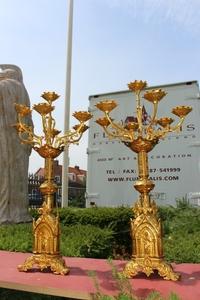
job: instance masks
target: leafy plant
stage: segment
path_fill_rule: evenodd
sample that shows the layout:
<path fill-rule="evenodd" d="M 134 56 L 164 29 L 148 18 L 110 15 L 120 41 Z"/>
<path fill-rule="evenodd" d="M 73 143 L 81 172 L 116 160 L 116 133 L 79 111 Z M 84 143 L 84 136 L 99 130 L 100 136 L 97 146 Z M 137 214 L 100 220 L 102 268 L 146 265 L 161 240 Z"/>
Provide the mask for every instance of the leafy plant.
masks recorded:
<path fill-rule="evenodd" d="M 80 256 L 106 258 L 111 256 L 117 259 L 124 259 L 129 258 L 131 253 L 130 220 L 133 215 L 132 209 L 127 207 L 120 207 L 116 208 L 88 208 L 84 209 L 78 208 L 60 208 L 59 211 L 62 228 L 61 241 L 61 251 L 63 255 L 70 256 Z M 159 207 L 159 215 L 162 220 L 164 241 L 164 250 L 165 258 L 170 262 L 183 262 L 200 263 L 200 209 L 192 206 L 180 199 L 178 203 L 178 207 Z M 12 251 L 32 252 L 32 224 L 19 224 L 15 225 L 0 225 L 0 249 Z M 31 210 L 32 216 L 37 216 L 37 210 Z"/>
<path fill-rule="evenodd" d="M 93 271 L 88 272 L 88 274 L 93 280 L 94 285 L 96 289 L 96 292 L 94 296 L 94 299 L 99 300 L 110 300 L 114 299 L 119 300 L 137 300 L 137 299 L 134 295 L 131 285 L 128 279 L 125 278 L 122 273 L 119 273 L 117 269 L 114 265 L 110 259 L 108 262 L 111 266 L 112 274 L 114 280 L 119 291 L 117 295 L 118 296 L 111 296 L 103 294 L 101 292 L 98 281 L 96 275 L 97 274 Z"/>
<path fill-rule="evenodd" d="M 111 229 L 102 229 L 95 226 L 89 225 L 80 225 L 78 224 L 76 225 L 62 228 L 61 243 L 61 251 L 63 255 L 68 256 L 85 257 L 100 258 L 104 258 L 112 255 L 112 245 L 113 237 Z"/>
<path fill-rule="evenodd" d="M 134 215 L 131 209 L 127 207 L 107 208 L 108 207 L 96 208 L 84 208 L 86 209 L 69 207 L 67 208 L 60 208 L 59 211 L 60 219 L 61 223 L 65 226 L 70 226 L 79 224 L 83 225 L 87 225 L 89 224 L 102 229 L 108 229 L 112 230 L 113 234 L 113 242 L 112 247 L 115 253 L 119 254 L 127 257 L 127 254 L 131 252 L 131 238 L 129 233 L 130 229 L 130 218 Z"/>
<path fill-rule="evenodd" d="M 31 252 L 32 248 L 32 224 L 28 223 L 28 224 L 1 225 L 0 228 L 0 249 L 3 250 L 14 251 L 27 252 Z"/>
<path fill-rule="evenodd" d="M 90 225 L 73 225 L 75 226 L 62 227 L 61 244 L 61 251 L 64 256 L 94 257 L 98 258 L 107 257 L 112 255 L 112 243 L 113 241 L 112 230 L 108 229 L 101 229 L 97 227 Z M 0 225 L 0 249 L 3 250 L 13 251 L 28 252 L 32 252 L 32 224 Z"/>
<path fill-rule="evenodd" d="M 98 281 L 96 275 L 97 274 L 93 271 L 88 272 L 88 274 L 93 280 L 95 288 L 96 288 L 96 292 L 93 298 L 97 300 L 147 300 L 181 300 L 178 295 L 174 294 L 176 293 L 171 293 L 168 298 L 163 298 L 159 292 L 155 291 L 151 292 L 145 299 L 144 298 L 140 298 L 134 295 L 134 292 L 129 280 L 122 273 L 118 272 L 118 271 L 116 267 L 113 263 L 111 259 L 107 262 L 110 264 L 112 272 L 113 279 L 114 279 L 118 290 L 118 294 L 115 296 L 106 295 L 101 292 Z"/>
<path fill-rule="evenodd" d="M 85 189 L 84 192 L 83 191 L 80 195 L 76 196 L 76 198 L 69 199 L 69 207 L 72 207 L 85 208 Z"/>

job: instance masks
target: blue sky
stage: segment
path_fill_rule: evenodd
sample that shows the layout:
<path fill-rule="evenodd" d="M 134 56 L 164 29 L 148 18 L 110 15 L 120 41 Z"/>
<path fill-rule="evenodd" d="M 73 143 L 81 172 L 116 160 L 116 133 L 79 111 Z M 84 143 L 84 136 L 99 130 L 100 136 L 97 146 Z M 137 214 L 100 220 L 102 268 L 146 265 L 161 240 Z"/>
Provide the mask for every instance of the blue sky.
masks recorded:
<path fill-rule="evenodd" d="M 200 0 L 194 0 L 90 0 L 74 0 L 73 47 L 71 99 L 71 113 L 76 110 L 84 110 L 88 108 L 88 99 L 89 95 L 126 89 L 127 83 L 136 79 L 146 80 L 151 85 L 165 84 L 200 79 Z M 18 65 L 23 70 L 24 82 L 29 94 L 32 104 L 39 102 L 41 93 L 47 90 L 53 90 L 62 95 L 57 102 L 55 114 L 58 130 L 63 128 L 63 115 L 65 87 L 67 28 L 67 0 L 0 0 L 0 63 L 12 63 Z M 87 134 L 80 142 L 80 146 L 72 145 L 70 152 L 70 166 L 77 164 L 82 168 L 87 168 Z M 39 158 L 37 154 L 32 154 L 30 161 L 30 172 L 35 171 L 43 164 L 43 160 Z M 40 132 L 40 121 L 34 116 L 36 132 Z M 74 123 L 72 117 L 71 126 Z"/>

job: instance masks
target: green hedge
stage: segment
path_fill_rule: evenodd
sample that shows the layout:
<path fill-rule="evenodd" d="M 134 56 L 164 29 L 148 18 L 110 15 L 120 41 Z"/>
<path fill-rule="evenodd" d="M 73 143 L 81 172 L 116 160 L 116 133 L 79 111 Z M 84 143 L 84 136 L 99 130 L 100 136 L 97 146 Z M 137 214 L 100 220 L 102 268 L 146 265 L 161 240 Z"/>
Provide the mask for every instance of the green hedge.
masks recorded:
<path fill-rule="evenodd" d="M 165 217 L 163 222 L 164 232 L 164 253 L 167 260 L 172 261 L 179 263 L 183 262 L 188 263 L 200 263 L 200 209 L 189 205 L 183 202 L 179 202 L 176 209 L 172 207 L 168 208 L 161 208 L 162 211 L 161 216 L 164 212 L 166 217 Z"/>
<path fill-rule="evenodd" d="M 102 229 L 92 225 L 82 225 L 79 224 L 75 225 L 66 227 L 62 227 L 61 244 L 61 252 L 66 256 L 84 257 L 99 258 L 104 258 L 112 256 L 112 252 L 113 234 L 112 230 L 108 229 Z"/>
<path fill-rule="evenodd" d="M 130 253 L 131 249 L 130 226 L 130 218 L 133 217 L 133 211 L 128 207 L 106 208 L 105 207 L 101 208 L 72 208 L 64 208 L 58 209 L 60 218 L 60 222 L 65 226 L 70 226 L 79 224 L 83 225 L 87 225 L 89 224 L 102 229 L 103 230 L 108 229 L 112 230 L 113 234 L 113 242 L 112 247 L 117 248 L 118 252 L 126 251 L 126 252 Z M 31 213 L 33 217 L 37 217 L 37 211 L 32 209 Z"/>
<path fill-rule="evenodd" d="M 78 224 L 84 225 L 89 224 L 98 227 L 102 229 L 111 229 L 113 232 L 113 247 L 118 249 L 117 251 L 121 252 L 120 248 L 125 248 L 126 252 L 130 252 L 131 242 L 130 233 L 129 235 L 130 227 L 130 219 L 133 215 L 132 210 L 127 207 L 107 208 L 87 208 L 83 209 L 73 208 L 64 208 L 59 210 L 60 220 L 62 224 L 66 226 Z"/>
<path fill-rule="evenodd" d="M 65 208 L 59 209 L 60 220 L 63 225 L 69 225 L 80 224 L 84 225 L 89 224 L 102 228 L 110 228 L 114 230 L 115 232 L 120 231 L 121 231 L 121 227 L 126 227 L 127 229 L 127 224 L 129 224 L 129 220 L 132 215 L 131 209 L 127 207 L 108 208 L 102 207 L 104 208 L 85 208 L 81 209 L 77 208 Z"/>
<path fill-rule="evenodd" d="M 5 225 L 1 225 L 0 228 L 0 249 L 3 250 L 14 251 L 27 252 L 31 252 L 32 250 L 32 225 L 33 224 L 29 223 L 27 224 L 23 224 Z"/>
<path fill-rule="evenodd" d="M 66 256 L 87 257 L 103 258 L 107 257 L 112 256 L 113 232 L 109 229 L 103 229 L 90 225 L 83 225 L 77 224 L 79 225 L 67 226 L 69 227 L 61 226 L 61 251 L 62 255 Z M 8 225 L 0 225 L 0 249 L 3 250 L 13 251 L 28 252 L 32 252 L 32 224 L 28 224 Z"/>
<path fill-rule="evenodd" d="M 113 254 L 112 250 L 114 249 L 114 257 L 128 257 L 131 253 L 130 223 L 130 219 L 133 215 L 132 210 L 126 207 L 121 207 L 117 208 L 90 208 L 86 209 L 72 208 L 67 208 L 59 209 L 61 224 L 61 251 L 64 256 L 79 256 L 105 258 Z M 159 207 L 159 214 L 162 220 L 164 240 L 164 253 L 167 260 L 177 262 L 189 262 L 200 263 L 200 209 L 192 207 L 185 203 L 179 203 L 177 207 Z M 0 249 L 14 251 L 31 251 L 32 247 L 32 224 L 20 224 L 18 225 L 6 225 L 0 226 Z M 38 212 L 32 211 L 32 215 L 36 216 Z"/>

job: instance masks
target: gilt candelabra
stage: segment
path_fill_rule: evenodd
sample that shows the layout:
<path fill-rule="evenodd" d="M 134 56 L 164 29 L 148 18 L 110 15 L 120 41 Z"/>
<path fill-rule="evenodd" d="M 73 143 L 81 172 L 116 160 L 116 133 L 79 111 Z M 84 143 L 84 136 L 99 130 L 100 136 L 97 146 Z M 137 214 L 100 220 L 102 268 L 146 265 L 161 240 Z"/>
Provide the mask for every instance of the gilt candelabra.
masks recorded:
<path fill-rule="evenodd" d="M 31 109 L 25 105 L 15 104 L 18 117 L 17 123 L 14 125 L 18 133 L 21 143 L 30 145 L 39 155 L 45 159 L 45 181 L 40 185 L 40 190 L 43 196 L 43 202 L 42 207 L 38 210 L 40 215 L 38 219 L 33 221 L 33 233 L 34 237 L 33 254 L 25 260 L 24 264 L 18 266 L 19 271 L 27 271 L 36 265 L 42 270 L 48 268 L 50 268 L 53 273 L 63 275 L 68 273 L 69 269 L 66 265 L 64 260 L 60 254 L 60 236 L 59 215 L 53 213 L 54 195 L 58 188 L 54 180 L 54 172 L 53 168 L 54 164 L 54 159 L 60 155 L 64 150 L 65 146 L 76 143 L 81 139 L 83 132 L 87 130 L 88 126 L 85 124 L 92 116 L 88 111 L 82 111 L 76 112 L 72 115 L 80 122 L 72 128 L 74 129 L 66 132 L 61 136 L 59 136 L 60 131 L 55 128 L 55 120 L 52 116 L 52 112 L 55 108 L 52 104 L 59 96 L 54 92 L 44 92 L 41 97 L 46 101 L 33 106 L 33 109 L 41 115 L 42 121 L 43 135 L 39 136 L 35 134 L 32 126 L 26 125 L 25 120 L 26 116 L 31 113 Z"/>
<path fill-rule="evenodd" d="M 124 124 L 117 122 L 110 116 L 110 112 L 118 105 L 114 100 L 108 100 L 102 101 L 96 104 L 97 108 L 104 112 L 104 117 L 97 119 L 96 122 L 102 127 L 109 138 L 116 138 L 123 142 L 131 150 L 137 153 L 138 159 L 138 179 L 133 186 L 140 194 L 139 198 L 133 207 L 134 219 L 131 219 L 132 259 L 127 263 L 123 272 L 126 277 L 133 277 L 139 272 L 143 272 L 148 276 L 156 270 L 164 279 L 176 281 L 179 277 L 179 274 L 175 273 L 170 265 L 164 261 L 161 222 L 157 215 L 157 207 L 155 201 L 151 199 L 149 194 L 155 185 L 149 178 L 148 153 L 155 147 L 159 140 L 164 138 L 169 132 L 180 131 L 183 122 L 186 116 L 192 109 L 190 106 L 178 106 L 172 109 L 172 113 L 177 116 L 179 120 L 176 125 L 172 125 L 174 119 L 170 117 L 157 118 L 157 113 L 159 101 L 166 95 L 165 91 L 158 89 L 144 92 L 143 98 L 152 103 L 153 107 L 152 115 L 148 119 L 148 121 L 143 119 L 143 108 L 141 94 L 148 84 L 144 81 L 137 81 L 137 80 L 128 84 L 129 89 L 135 93 L 136 97 L 136 116 Z"/>

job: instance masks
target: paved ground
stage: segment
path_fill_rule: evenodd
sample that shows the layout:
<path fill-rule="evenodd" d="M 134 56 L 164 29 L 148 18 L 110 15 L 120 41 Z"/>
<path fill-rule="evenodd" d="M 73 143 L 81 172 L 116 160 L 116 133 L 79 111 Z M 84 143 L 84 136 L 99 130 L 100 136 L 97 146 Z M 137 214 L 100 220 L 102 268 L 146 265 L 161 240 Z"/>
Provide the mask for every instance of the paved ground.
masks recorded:
<path fill-rule="evenodd" d="M 95 271 L 100 290 L 103 293 L 110 295 L 116 295 L 118 290 L 111 274 L 111 267 L 106 260 L 102 259 L 78 258 L 65 258 L 67 266 L 70 267 L 70 274 L 65 276 L 34 270 L 27 273 L 17 271 L 17 265 L 22 264 L 24 261 L 30 254 L 24 253 L 17 253 L 4 251 L 0 251 L 0 287 L 46 294 L 61 296 L 78 299 L 90 299 L 92 294 L 96 292 L 93 280 L 88 274 L 89 271 Z M 137 296 L 144 297 L 154 290 L 160 291 L 163 296 L 167 296 L 171 292 L 175 292 L 180 296 L 182 300 L 200 300 L 200 264 L 180 264 L 178 265 L 173 265 L 175 271 L 181 273 L 181 280 L 177 282 L 168 281 L 164 280 L 157 275 L 154 275 L 149 278 L 142 274 L 133 279 L 130 280 L 134 292 Z M 125 264 L 125 261 L 114 261 L 114 263 L 119 270 L 122 270 Z"/>

